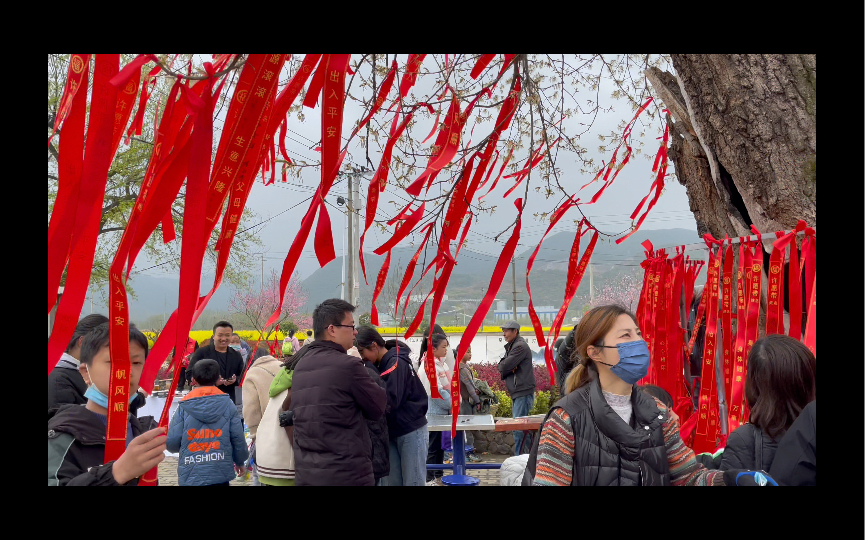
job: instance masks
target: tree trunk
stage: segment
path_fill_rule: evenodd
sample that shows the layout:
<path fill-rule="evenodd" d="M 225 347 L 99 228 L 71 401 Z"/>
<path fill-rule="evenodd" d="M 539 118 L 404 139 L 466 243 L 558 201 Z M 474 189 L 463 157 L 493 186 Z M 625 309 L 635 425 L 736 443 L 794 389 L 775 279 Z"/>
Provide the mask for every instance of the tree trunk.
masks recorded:
<path fill-rule="evenodd" d="M 793 228 L 800 218 L 816 227 L 816 55 L 670 55 L 678 77 L 652 68 L 646 74 L 673 116 L 667 119 L 673 134 L 670 155 L 675 165 L 678 179 L 686 188 L 700 234 L 707 232 L 718 238 L 748 234 L 751 223 L 764 233 Z"/>
<path fill-rule="evenodd" d="M 764 236 L 764 248 L 775 240 L 774 231 L 793 229 L 800 218 L 816 228 L 816 55 L 671 55 L 677 76 L 650 67 L 645 74 L 670 113 L 667 120 L 672 135 L 669 154 L 674 164 L 678 181 L 685 186 L 700 235 L 708 232 L 717 239 L 749 235 L 752 223 Z M 765 326 L 766 290 L 769 250 L 764 249 L 764 278 L 762 282 L 760 325 L 761 335 Z M 790 322 L 785 314 L 785 329 Z"/>

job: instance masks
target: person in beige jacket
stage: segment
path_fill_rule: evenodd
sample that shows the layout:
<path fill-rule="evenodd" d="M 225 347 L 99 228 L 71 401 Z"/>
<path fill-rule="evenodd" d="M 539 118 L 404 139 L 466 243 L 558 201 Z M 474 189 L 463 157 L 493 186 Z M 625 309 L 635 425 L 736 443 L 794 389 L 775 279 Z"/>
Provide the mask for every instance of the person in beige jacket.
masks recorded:
<path fill-rule="evenodd" d="M 257 358 L 248 370 L 242 386 L 243 419 L 248 426 L 250 437 L 255 441 L 259 425 L 270 398 L 269 391 L 272 382 L 277 373 L 281 368 L 282 361 L 272 356 L 268 355 Z M 253 467 L 253 485 L 259 485 L 257 467 Z"/>

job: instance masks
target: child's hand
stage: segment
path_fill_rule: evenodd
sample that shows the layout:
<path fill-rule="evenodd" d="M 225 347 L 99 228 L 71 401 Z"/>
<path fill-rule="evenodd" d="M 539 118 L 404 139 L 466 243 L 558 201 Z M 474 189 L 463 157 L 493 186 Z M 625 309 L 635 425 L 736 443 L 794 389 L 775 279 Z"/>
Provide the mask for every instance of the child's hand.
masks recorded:
<path fill-rule="evenodd" d="M 143 433 L 131 441 L 122 455 L 115 461 L 112 469 L 114 478 L 119 484 L 125 484 L 134 478 L 138 478 L 164 460 L 164 452 L 166 448 L 166 428 L 160 427 Z"/>

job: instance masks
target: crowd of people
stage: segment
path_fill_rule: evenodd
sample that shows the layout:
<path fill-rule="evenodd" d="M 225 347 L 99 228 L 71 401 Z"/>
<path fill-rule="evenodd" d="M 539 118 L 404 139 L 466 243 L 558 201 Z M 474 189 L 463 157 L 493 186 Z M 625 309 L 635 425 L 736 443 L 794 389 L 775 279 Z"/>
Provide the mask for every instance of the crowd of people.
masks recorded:
<path fill-rule="evenodd" d="M 166 429 L 157 427 L 155 418 L 136 414 L 147 398 L 137 386 L 148 354 L 148 339 L 133 325 L 129 326 L 131 378 L 126 451 L 117 460 L 104 462 L 110 370 L 109 323 L 103 315 L 82 317 L 64 354 L 49 375 L 49 485 L 136 485 L 140 477 L 163 460 L 166 451 L 178 454 L 177 471 L 179 485 L 225 485 L 249 469 L 254 486 L 348 485 L 385 486 L 435 484 L 442 471 L 427 465 L 444 463 L 452 447 L 449 431 L 429 430 L 430 415 L 477 414 L 481 409 L 480 387 L 469 364 L 472 350 L 467 342 L 462 359 L 438 324 L 424 330 L 420 354 L 415 356 L 404 341 L 384 338 L 374 327 L 357 325 L 352 303 L 330 298 L 314 308 L 312 332 L 288 332 L 278 353 L 261 345 L 253 351 L 226 320 L 216 323 L 211 340 L 198 345 L 191 339 L 178 364 L 182 398 Z M 649 372 L 649 351 L 632 314 L 618 305 L 592 308 L 559 346 L 556 362 L 566 375 L 557 380 L 562 398 L 551 408 L 534 437 L 514 432 L 514 455 L 501 466 L 502 485 L 816 485 L 816 359 L 799 341 L 779 334 L 763 337 L 754 344 L 748 358 L 745 394 L 751 420 L 730 434 L 723 452 L 697 455 L 683 442 L 670 396 L 661 388 L 635 384 Z M 533 407 L 536 387 L 530 350 L 515 320 L 502 324 L 505 352 L 497 367 L 513 404 L 513 417 L 527 416 Z M 450 389 L 454 370 L 459 370 L 460 410 L 452 410 Z M 429 380 L 424 364 L 430 352 L 436 380 Z M 466 431 L 466 442 L 473 447 L 473 433 Z M 431 397 L 433 384 L 441 397 Z M 247 446 L 244 424 L 252 441 Z M 481 460 L 472 453 L 467 461 Z"/>

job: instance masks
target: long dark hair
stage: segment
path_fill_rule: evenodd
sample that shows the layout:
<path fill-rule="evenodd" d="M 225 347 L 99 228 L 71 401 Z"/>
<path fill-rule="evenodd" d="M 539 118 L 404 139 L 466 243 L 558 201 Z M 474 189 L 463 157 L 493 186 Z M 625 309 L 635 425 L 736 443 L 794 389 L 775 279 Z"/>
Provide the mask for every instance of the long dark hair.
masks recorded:
<path fill-rule="evenodd" d="M 397 346 L 404 347 L 407 351 L 410 350 L 407 344 L 396 339 L 385 340 L 376 329 L 368 326 L 361 326 L 358 329 L 354 344 L 358 349 L 367 348 L 374 343 L 381 347 L 389 350 Z"/>
<path fill-rule="evenodd" d="M 816 398 L 816 359 L 810 350 L 798 340 L 779 334 L 764 336 L 754 343 L 748 357 L 747 376 L 745 387 L 745 394 L 750 410 L 750 422 L 774 439 L 778 441 L 798 416 L 805 406 Z"/>
<path fill-rule="evenodd" d="M 446 336 L 446 335 L 442 328 L 437 324 L 430 328 L 425 329 L 423 333 L 423 339 L 421 345 L 419 356 L 422 364 L 425 357 L 428 346 L 428 339 L 430 334 L 430 330 L 432 329 L 434 334 L 440 334 Z M 433 347 L 435 348 L 435 344 Z"/>

